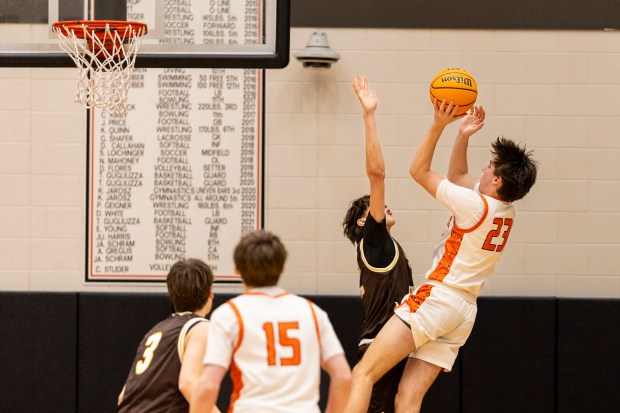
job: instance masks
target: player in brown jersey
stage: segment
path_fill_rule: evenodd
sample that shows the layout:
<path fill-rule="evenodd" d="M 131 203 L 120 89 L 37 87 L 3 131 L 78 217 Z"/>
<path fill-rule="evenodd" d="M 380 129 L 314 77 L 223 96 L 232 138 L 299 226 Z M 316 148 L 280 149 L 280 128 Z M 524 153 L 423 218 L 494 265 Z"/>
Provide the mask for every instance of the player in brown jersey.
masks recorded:
<path fill-rule="evenodd" d="M 208 332 L 208 321 L 204 318 L 211 310 L 213 295 L 212 289 L 213 275 L 209 265 L 198 259 L 187 259 L 176 262 L 171 268 L 167 277 L 168 294 L 175 310 L 169 317 L 155 325 L 143 338 L 137 350 L 136 356 L 124 387 L 118 399 L 118 413 L 162 411 L 169 413 L 176 412 L 188 412 L 193 390 L 202 371 L 204 354 Z M 220 411 L 215 407 L 211 413 Z"/>
<path fill-rule="evenodd" d="M 365 129 L 366 149 L 366 170 L 370 185 L 370 195 L 366 195 L 352 201 L 343 222 L 344 234 L 356 247 L 358 266 L 360 270 L 360 292 L 364 313 L 364 321 L 361 327 L 358 351 L 358 361 L 362 358 L 367 348 L 386 322 L 391 318 L 395 304 L 401 301 L 403 295 L 413 290 L 412 271 L 410 265 L 401 246 L 391 237 L 390 231 L 395 223 L 395 219 L 385 202 L 385 167 L 379 138 L 376 127 L 375 112 L 377 105 L 377 97 L 375 91 L 369 91 L 367 79 L 357 76 L 352 81 L 354 90 L 362 106 Z M 368 413 L 394 412 L 394 401 L 402 373 L 406 362 L 406 358 L 383 376 L 373 387 Z"/>

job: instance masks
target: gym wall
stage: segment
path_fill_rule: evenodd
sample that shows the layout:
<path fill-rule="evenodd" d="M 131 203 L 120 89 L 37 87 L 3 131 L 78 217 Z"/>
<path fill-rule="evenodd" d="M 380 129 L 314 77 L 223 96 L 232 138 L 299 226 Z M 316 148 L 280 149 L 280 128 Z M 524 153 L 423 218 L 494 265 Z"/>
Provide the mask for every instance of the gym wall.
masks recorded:
<path fill-rule="evenodd" d="M 613 104 L 620 93 L 620 82 L 615 69 L 620 66 L 620 32 L 590 31 L 371 29 L 326 29 L 331 47 L 343 56 L 330 70 L 307 70 L 293 58 L 285 70 L 267 70 L 265 226 L 282 236 L 291 254 L 282 284 L 295 293 L 357 295 L 357 271 L 353 246 L 342 236 L 341 221 L 350 201 L 369 190 L 363 162 L 363 125 L 358 104 L 349 83 L 356 73 L 366 75 L 379 93 L 378 126 L 387 167 L 387 200 L 397 220 L 394 233 L 411 260 L 417 285 L 430 265 L 432 251 L 448 219 L 447 212 L 408 176 L 409 162 L 432 117 L 427 83 L 441 67 L 460 66 L 473 73 L 479 83 L 479 101 L 487 111 L 487 124 L 471 143 L 469 163 L 475 177 L 489 160 L 489 143 L 500 134 L 528 144 L 540 162 L 539 180 L 529 195 L 516 203 L 517 217 L 507 248 L 484 295 L 495 296 L 620 297 L 620 231 L 620 183 L 620 142 L 616 132 L 620 117 L 620 108 Z M 84 284 L 86 176 L 86 130 L 84 108 L 73 102 L 77 75 L 73 68 L 0 68 L 0 210 L 0 289 L 23 291 L 69 291 L 166 292 L 162 285 Z M 440 142 L 433 167 L 445 174 L 455 127 L 450 126 Z M 313 28 L 292 28 L 291 51 L 302 50 Z"/>

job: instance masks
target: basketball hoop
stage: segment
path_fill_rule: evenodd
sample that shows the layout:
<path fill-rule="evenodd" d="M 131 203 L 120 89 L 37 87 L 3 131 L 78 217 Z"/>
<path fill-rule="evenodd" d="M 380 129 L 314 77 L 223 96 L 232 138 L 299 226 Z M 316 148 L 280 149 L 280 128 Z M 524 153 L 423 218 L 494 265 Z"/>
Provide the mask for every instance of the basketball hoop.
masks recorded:
<path fill-rule="evenodd" d="M 132 73 L 141 37 L 146 34 L 147 28 L 146 24 L 139 22 L 104 20 L 80 20 L 55 22 L 52 29 L 58 36 L 60 47 L 68 53 L 77 66 L 79 73 L 76 101 L 82 103 L 86 108 L 99 107 L 114 115 L 123 115 L 127 112 L 126 102 Z"/>

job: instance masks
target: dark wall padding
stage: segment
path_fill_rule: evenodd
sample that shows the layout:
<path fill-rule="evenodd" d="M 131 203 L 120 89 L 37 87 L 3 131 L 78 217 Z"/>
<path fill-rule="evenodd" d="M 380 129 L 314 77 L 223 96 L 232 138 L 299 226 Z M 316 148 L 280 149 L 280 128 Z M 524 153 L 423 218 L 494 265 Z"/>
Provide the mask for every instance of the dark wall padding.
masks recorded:
<path fill-rule="evenodd" d="M 554 412 L 555 396 L 556 298 L 485 298 L 478 299 L 478 310 L 477 319 L 472 334 L 461 351 L 463 377 L 461 381 L 461 413 L 547 413 Z"/>
<path fill-rule="evenodd" d="M 76 411 L 76 394 L 77 293 L 36 293 L 2 292 L 0 296 L 0 412 L 10 412 L 71 413 Z"/>
<path fill-rule="evenodd" d="M 327 313 L 346 354 L 350 365 L 355 365 L 359 331 L 363 318 L 361 301 L 358 297 L 344 296 L 305 296 L 313 302 Z"/>
<path fill-rule="evenodd" d="M 166 294 L 126 294 L 80 293 L 78 323 L 79 335 L 78 354 L 78 412 L 89 413 L 109 413 L 114 411 L 118 395 L 121 391 L 134 358 L 139 342 L 152 326 L 174 312 Z"/>
<path fill-rule="evenodd" d="M 471 336 L 457 359 L 452 373 L 441 373 L 424 400 L 422 413 L 535 413 L 620 412 L 618 389 L 620 373 L 620 354 L 617 350 L 620 336 L 620 300 L 482 297 L 479 301 L 477 321 Z M 39 412 L 88 413 L 112 412 L 142 336 L 155 324 L 173 311 L 166 294 L 62 293 L 0 292 L 0 412 L 23 413 Z M 361 321 L 361 304 L 357 296 L 308 296 L 328 313 L 350 361 L 354 366 L 358 328 Z M 224 412 L 227 408 L 231 388 L 226 377 L 217 405 Z M 216 307 L 233 296 L 217 294 L 214 302 Z M 321 403 L 324 407 L 328 382 L 322 383 Z"/>
<path fill-rule="evenodd" d="M 451 29 L 529 29 L 552 30 L 601 30 L 605 28 L 619 28 L 620 2 L 616 0 L 598 0 L 594 1 L 580 0 L 470 0 L 458 3 L 450 0 L 337 0 L 291 0 L 291 27 L 327 28 L 401 28 L 424 29 L 428 28 Z"/>
<path fill-rule="evenodd" d="M 438 377 L 429 390 L 424 398 L 421 411 L 423 413 L 460 413 L 461 399 L 460 393 L 461 387 L 461 356 L 459 355 L 450 373 L 440 373 Z"/>
<path fill-rule="evenodd" d="M 353 367 L 356 363 L 358 337 L 359 333 L 359 327 L 363 321 L 361 300 L 357 297 L 337 296 L 305 296 L 313 302 L 327 313 L 346 354 L 348 362 Z M 329 387 L 329 376 L 324 372 L 322 372 L 321 379 L 321 397 L 319 405 L 322 411 L 326 406 Z"/>
<path fill-rule="evenodd" d="M 558 368 L 557 413 L 606 412 L 620 412 L 620 300 L 566 299 L 558 299 Z"/>
<path fill-rule="evenodd" d="M 618 28 L 618 17 L 620 13 L 620 2 L 616 0 L 598 0 L 594 1 L 580 0 L 471 0 L 461 3 L 445 0 L 337 0 L 291 0 L 291 26 L 296 27 L 310 27 L 413 28 L 534 29 L 589 29 Z M 0 10 L 0 22 L 21 23 L 47 23 L 47 2 L 40 0 L 24 0 L 14 1 L 7 5 L 5 0 Z M 77 0 L 65 0 L 60 2 L 60 14 L 61 20 L 79 19 L 82 7 Z M 111 0 L 104 2 L 96 2 L 96 5 L 110 3 Z"/>

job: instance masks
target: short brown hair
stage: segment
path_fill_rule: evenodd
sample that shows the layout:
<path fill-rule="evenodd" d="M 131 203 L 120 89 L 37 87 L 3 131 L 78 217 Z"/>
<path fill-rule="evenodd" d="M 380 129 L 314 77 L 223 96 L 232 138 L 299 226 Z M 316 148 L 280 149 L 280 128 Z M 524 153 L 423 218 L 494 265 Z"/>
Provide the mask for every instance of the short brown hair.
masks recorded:
<path fill-rule="evenodd" d="M 176 312 L 193 311 L 200 310 L 207 302 L 211 293 L 213 281 L 213 274 L 211 268 L 204 262 L 198 259 L 191 258 L 178 261 L 171 267 L 166 280 L 169 296 Z"/>
<path fill-rule="evenodd" d="M 264 287 L 277 285 L 280 276 L 283 270 L 287 256 L 287 252 L 283 244 L 277 236 L 268 231 L 262 230 L 258 230 L 245 235 L 239 242 L 234 251 L 234 259 L 235 265 L 246 285 L 252 287 Z"/>

